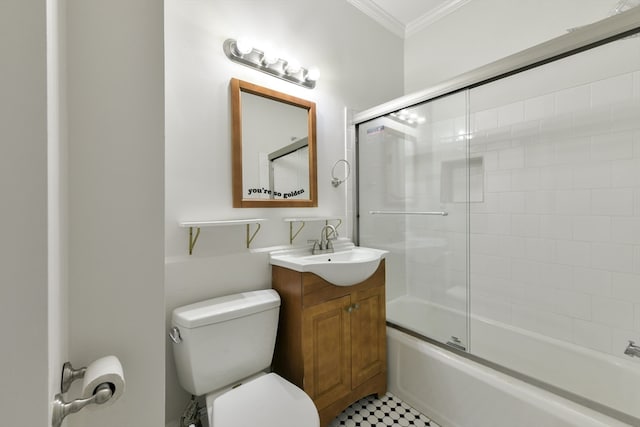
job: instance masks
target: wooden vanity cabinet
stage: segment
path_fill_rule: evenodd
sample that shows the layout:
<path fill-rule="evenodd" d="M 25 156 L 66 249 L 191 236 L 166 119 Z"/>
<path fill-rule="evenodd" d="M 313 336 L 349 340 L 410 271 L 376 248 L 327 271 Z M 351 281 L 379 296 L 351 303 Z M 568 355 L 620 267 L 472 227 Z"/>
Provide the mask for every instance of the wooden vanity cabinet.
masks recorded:
<path fill-rule="evenodd" d="M 385 264 L 383 259 L 376 271 L 369 279 L 356 285 L 344 287 L 333 285 L 313 273 L 302 273 L 272 265 L 272 286 L 281 296 L 280 318 L 273 363 L 274 371 L 303 389 L 313 400 L 320 414 L 321 426 L 327 426 L 332 420 L 352 403 L 370 394 L 384 395 L 387 386 L 385 307 Z"/>

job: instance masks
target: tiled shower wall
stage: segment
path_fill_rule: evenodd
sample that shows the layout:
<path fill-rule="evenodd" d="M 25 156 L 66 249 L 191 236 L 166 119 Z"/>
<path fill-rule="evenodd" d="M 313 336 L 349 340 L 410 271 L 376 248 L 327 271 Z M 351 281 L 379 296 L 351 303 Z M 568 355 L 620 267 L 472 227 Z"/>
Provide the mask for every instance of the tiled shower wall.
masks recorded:
<path fill-rule="evenodd" d="M 483 168 L 482 201 L 472 201 L 470 209 L 470 290 L 472 314 L 488 318 L 592 349 L 621 356 L 628 340 L 640 340 L 640 37 L 620 40 L 471 90 L 469 96 L 471 114 L 470 158 L 481 159 Z"/>

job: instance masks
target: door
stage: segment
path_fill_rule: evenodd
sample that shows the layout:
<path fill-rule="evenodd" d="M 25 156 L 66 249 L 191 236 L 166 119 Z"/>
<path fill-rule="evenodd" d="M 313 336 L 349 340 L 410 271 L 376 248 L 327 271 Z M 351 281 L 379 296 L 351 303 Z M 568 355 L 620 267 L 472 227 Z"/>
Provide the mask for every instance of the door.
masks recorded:
<path fill-rule="evenodd" d="M 351 367 L 350 314 L 348 310 L 350 303 L 350 296 L 344 296 L 310 307 L 303 312 L 303 328 L 304 378 L 304 389 L 314 401 L 319 410 L 323 408 L 351 392 Z"/>
<path fill-rule="evenodd" d="M 384 287 L 377 287 L 356 292 L 351 297 L 351 335 L 352 357 L 352 388 L 356 388 L 369 379 L 386 370 L 385 321 L 385 304 Z"/>

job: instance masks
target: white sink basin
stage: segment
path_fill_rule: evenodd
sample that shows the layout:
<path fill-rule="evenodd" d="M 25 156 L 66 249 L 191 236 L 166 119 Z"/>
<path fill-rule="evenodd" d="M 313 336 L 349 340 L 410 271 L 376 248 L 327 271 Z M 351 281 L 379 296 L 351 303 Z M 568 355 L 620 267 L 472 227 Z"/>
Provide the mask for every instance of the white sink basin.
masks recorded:
<path fill-rule="evenodd" d="M 292 252 L 271 253 L 269 263 L 301 272 L 312 272 L 334 285 L 341 286 L 350 286 L 362 282 L 371 276 L 377 269 L 381 261 L 389 251 L 354 246 L 350 244 L 337 247 L 334 253 L 311 255 L 307 252 L 302 254 L 300 251 Z"/>

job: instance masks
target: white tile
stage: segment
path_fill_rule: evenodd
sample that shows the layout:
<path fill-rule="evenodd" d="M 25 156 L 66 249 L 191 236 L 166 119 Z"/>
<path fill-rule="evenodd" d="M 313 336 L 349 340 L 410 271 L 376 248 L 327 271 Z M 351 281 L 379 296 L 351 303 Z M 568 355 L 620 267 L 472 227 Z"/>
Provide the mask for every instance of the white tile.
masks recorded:
<path fill-rule="evenodd" d="M 535 120 L 551 116 L 555 114 L 555 99 L 553 94 L 550 94 L 528 99 L 524 102 L 524 120 Z"/>
<path fill-rule="evenodd" d="M 597 242 L 592 244 L 592 266 L 595 268 L 621 272 L 633 272 L 633 249 L 632 245 L 602 243 Z"/>
<path fill-rule="evenodd" d="M 607 133 L 606 134 L 596 135 L 592 137 L 591 145 L 592 159 L 602 161 L 609 160 L 628 159 L 633 157 L 633 134 L 630 130 L 625 132 Z"/>
<path fill-rule="evenodd" d="M 524 167 L 525 161 L 524 159 L 525 155 L 525 150 L 522 146 L 517 148 L 513 148 L 502 150 L 498 152 L 498 165 L 499 169 L 519 169 Z"/>
<path fill-rule="evenodd" d="M 499 213 L 499 193 L 488 193 L 484 192 L 484 200 L 481 202 L 474 202 L 470 203 L 470 213 Z"/>
<path fill-rule="evenodd" d="M 505 235 L 511 233 L 511 219 L 510 215 L 506 214 L 487 214 L 487 232 L 490 234 Z"/>
<path fill-rule="evenodd" d="M 640 331 L 640 304 L 634 304 L 634 328 L 636 331 Z"/>
<path fill-rule="evenodd" d="M 611 217 L 607 216 L 590 216 L 576 215 L 573 219 L 573 239 L 581 241 L 607 241 L 611 240 Z"/>
<path fill-rule="evenodd" d="M 502 106 L 497 109 L 498 121 L 498 127 L 510 126 L 511 125 L 522 122 L 524 118 L 524 103 L 521 101 Z"/>
<path fill-rule="evenodd" d="M 636 216 L 640 216 L 640 188 L 634 190 L 634 215 Z"/>
<path fill-rule="evenodd" d="M 573 172 L 571 168 L 559 166 L 552 166 L 550 167 L 546 167 L 540 168 L 540 189 L 552 190 L 567 189 L 571 189 L 573 186 Z"/>
<path fill-rule="evenodd" d="M 584 266 L 586 267 L 591 265 L 591 244 L 586 242 L 578 242 L 574 241 L 558 240 L 556 244 L 557 257 L 557 261 L 562 264 L 577 266 Z"/>
<path fill-rule="evenodd" d="M 540 238 L 560 239 L 564 239 L 568 240 L 572 238 L 572 216 L 550 215 L 540 215 Z"/>
<path fill-rule="evenodd" d="M 484 234 L 479 234 L 471 233 L 470 238 L 469 247 L 472 255 L 474 254 L 497 255 L 499 254 L 499 242 L 500 238 L 496 235 Z"/>
<path fill-rule="evenodd" d="M 621 243 L 626 243 L 640 245 L 640 217 L 613 217 L 611 220 L 611 238 L 612 242 Z"/>
<path fill-rule="evenodd" d="M 497 110 L 491 109 L 477 112 L 471 115 L 472 127 L 472 131 L 481 131 L 491 129 L 495 129 L 498 125 L 498 117 Z"/>
<path fill-rule="evenodd" d="M 639 128 L 638 117 L 640 117 L 640 105 L 636 100 L 628 102 L 623 102 L 610 107 L 612 111 L 611 114 L 611 125 L 612 129 L 621 130 L 635 130 Z"/>
<path fill-rule="evenodd" d="M 500 278 L 507 278 L 511 277 L 511 266 L 507 259 L 502 257 L 483 255 L 478 254 L 471 258 L 470 267 L 470 273 L 473 275 L 478 274 Z"/>
<path fill-rule="evenodd" d="M 633 272 L 637 274 L 640 274 L 640 245 L 636 245 L 635 247 L 634 245 L 633 264 Z"/>
<path fill-rule="evenodd" d="M 625 74 L 598 81 L 591 83 L 591 101 L 592 106 L 609 105 L 621 102 L 630 99 L 633 95 L 633 91 L 634 85 L 632 73 Z"/>
<path fill-rule="evenodd" d="M 494 151 L 488 152 L 482 152 L 482 166 L 485 171 L 494 171 L 498 169 L 498 153 L 500 152 Z"/>
<path fill-rule="evenodd" d="M 614 272 L 612 275 L 612 297 L 619 299 L 636 303 L 640 303 L 640 275 L 636 274 Z"/>
<path fill-rule="evenodd" d="M 558 264 L 545 264 L 543 268 L 541 286 L 550 287 L 558 289 L 563 289 L 567 290 L 574 289 L 573 282 L 573 267 L 568 265 Z"/>
<path fill-rule="evenodd" d="M 591 193 L 591 213 L 594 215 L 633 215 L 633 189 L 594 189 Z"/>
<path fill-rule="evenodd" d="M 631 329 L 634 324 L 634 305 L 630 302 L 607 298 L 596 296 L 592 299 L 593 321 L 601 324 L 617 328 L 626 329 Z"/>
<path fill-rule="evenodd" d="M 570 341 L 572 336 L 572 322 L 570 317 L 548 312 L 533 309 L 519 305 L 514 305 L 512 309 L 512 316 L 514 325 L 522 328 L 547 335 L 551 337 L 567 341 Z"/>
<path fill-rule="evenodd" d="M 553 290 L 552 294 L 553 298 L 553 311 L 557 313 L 584 320 L 590 320 L 592 316 L 591 305 L 591 295 L 573 291 L 561 290 Z"/>
<path fill-rule="evenodd" d="M 505 257 L 520 258 L 524 258 L 526 255 L 526 249 L 525 238 L 511 235 L 507 235 L 505 236 L 500 236 L 499 241 L 499 255 Z"/>
<path fill-rule="evenodd" d="M 494 192 L 511 191 L 511 171 L 486 171 L 486 188 L 487 192 Z"/>
<path fill-rule="evenodd" d="M 501 213 L 525 213 L 525 192 L 503 192 L 499 194 L 499 203 Z"/>
<path fill-rule="evenodd" d="M 516 214 L 511 215 L 511 234 L 516 236 L 531 237 L 538 237 L 540 233 L 540 216 L 536 215 Z"/>
<path fill-rule="evenodd" d="M 612 173 L 611 164 L 608 162 L 603 162 L 599 163 L 591 163 L 579 165 L 573 168 L 573 187 L 577 189 L 594 188 L 607 188 L 611 187 Z"/>
<path fill-rule="evenodd" d="M 511 263 L 511 278 L 517 282 L 533 285 L 539 284 L 542 280 L 543 263 L 520 259 L 514 259 Z"/>
<path fill-rule="evenodd" d="M 565 114 L 558 116 L 544 118 L 540 120 L 540 134 L 546 138 L 551 138 L 566 139 L 574 137 L 575 132 L 572 121 L 572 113 L 565 113 Z"/>
<path fill-rule="evenodd" d="M 522 300 L 524 291 L 523 290 L 525 285 L 516 282 L 510 278 L 498 278 L 497 277 L 474 273 L 471 278 L 471 282 L 475 290 L 471 295 L 473 299 L 475 292 L 481 292 L 485 295 L 492 295 L 499 299 L 510 300 L 514 299 L 519 301 Z"/>
<path fill-rule="evenodd" d="M 633 158 L 635 159 L 621 160 L 612 162 L 612 187 L 633 187 L 637 188 L 640 187 L 640 158 Z"/>
<path fill-rule="evenodd" d="M 528 168 L 524 169 L 515 169 L 511 171 L 511 189 L 514 191 L 528 191 L 537 190 L 542 188 L 541 184 L 540 175 L 540 169 L 536 168 Z"/>
<path fill-rule="evenodd" d="M 525 212 L 531 214 L 551 214 L 555 212 L 555 193 L 552 191 L 529 191 L 525 193 Z"/>
<path fill-rule="evenodd" d="M 526 167 L 546 166 L 554 164 L 554 147 L 552 143 L 536 141 L 534 143 L 528 144 L 524 147 L 525 151 L 524 161 Z"/>
<path fill-rule="evenodd" d="M 610 353 L 612 348 L 612 332 L 611 327 L 578 319 L 573 319 L 573 342 L 578 345 L 595 350 Z"/>
<path fill-rule="evenodd" d="M 501 299 L 497 298 L 493 295 L 488 295 L 476 292 L 472 293 L 471 308 L 471 315 L 479 316 L 503 323 L 510 324 L 511 322 L 511 303 L 506 299 Z"/>
<path fill-rule="evenodd" d="M 564 215 L 589 215 L 592 211 L 592 192 L 589 190 L 561 190 L 556 192 L 555 207 L 556 205 L 556 213 Z"/>
<path fill-rule="evenodd" d="M 584 267 L 574 267 L 573 272 L 573 289 L 593 295 L 605 296 L 611 296 L 612 292 L 611 277 L 611 272 L 604 270 L 600 270 Z"/>
<path fill-rule="evenodd" d="M 576 164 L 586 162 L 591 160 L 591 147 L 589 139 L 582 137 L 580 138 L 567 139 L 555 142 L 554 147 L 554 162 L 557 164 Z"/>
<path fill-rule="evenodd" d="M 528 260 L 543 262 L 551 262 L 555 257 L 556 245 L 556 241 L 551 239 L 533 238 L 527 238 L 525 241 L 525 255 Z"/>
<path fill-rule="evenodd" d="M 556 112 L 559 114 L 575 112 L 589 108 L 590 104 L 590 87 L 587 85 L 580 86 L 563 90 L 556 93 Z"/>

